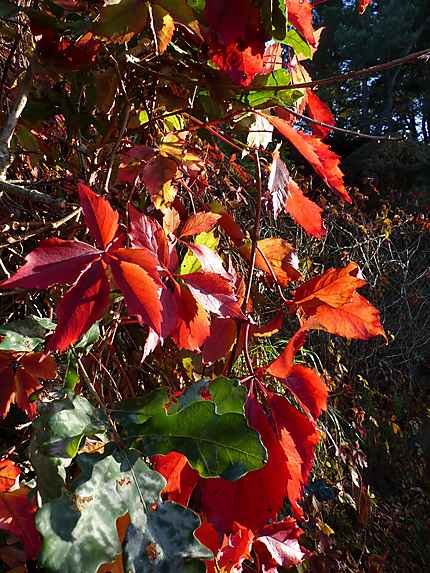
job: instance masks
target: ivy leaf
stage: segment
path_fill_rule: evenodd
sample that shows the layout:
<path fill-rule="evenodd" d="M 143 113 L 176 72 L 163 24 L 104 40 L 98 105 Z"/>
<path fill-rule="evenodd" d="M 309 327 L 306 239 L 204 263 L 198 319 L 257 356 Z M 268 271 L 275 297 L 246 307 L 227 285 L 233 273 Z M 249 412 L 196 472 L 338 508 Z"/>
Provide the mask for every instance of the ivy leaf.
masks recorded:
<path fill-rule="evenodd" d="M 112 446 L 102 454 L 80 455 L 77 460 L 81 470 L 79 477 L 72 483 L 70 492 L 42 506 L 36 517 L 37 526 L 43 537 L 43 547 L 40 559 L 42 565 L 54 571 L 69 573 L 80 571 L 95 573 L 101 564 L 111 562 L 121 550 L 116 524 L 117 518 L 129 513 L 131 522 L 126 535 L 124 553 L 127 570 L 142 571 L 151 562 L 154 571 L 165 571 L 169 562 L 181 571 L 189 563 L 195 566 L 194 560 L 210 559 L 211 554 L 194 538 L 193 533 L 200 523 L 197 515 L 181 506 L 170 502 L 162 502 L 160 495 L 165 483 L 161 475 L 149 469 L 135 451 L 123 452 Z"/>
<path fill-rule="evenodd" d="M 198 401 L 175 414 L 154 416 L 145 424 L 137 429 L 138 440 L 143 439 L 141 446 L 146 455 L 176 451 L 184 453 L 192 466 L 204 477 L 222 476 L 226 479 L 237 479 L 251 470 L 258 469 L 264 464 L 265 454 L 264 448 L 259 441 L 257 434 L 248 428 L 243 415 L 232 413 L 216 415 L 214 403 L 209 401 Z"/>
<path fill-rule="evenodd" d="M 66 469 L 75 457 L 84 438 L 105 432 L 107 421 L 99 410 L 94 408 L 87 399 L 72 392 L 59 391 L 53 401 L 39 404 L 39 416 L 35 421 L 33 425 L 34 430 L 30 446 L 30 459 L 36 471 L 39 491 L 44 501 L 57 498 L 61 495 L 66 477 Z"/>
<path fill-rule="evenodd" d="M 208 517 L 208 521 L 214 525 L 220 533 L 230 532 L 235 521 L 252 530 L 257 530 L 263 526 L 268 519 L 274 519 L 283 506 L 284 500 L 288 496 L 295 512 L 300 516 L 301 512 L 297 504 L 304 484 L 307 479 L 309 470 L 313 457 L 313 448 L 318 438 L 315 424 L 293 407 L 283 398 L 270 395 L 266 406 L 271 410 L 274 403 L 278 407 L 278 397 L 281 401 L 281 412 L 284 407 L 289 411 L 276 419 L 269 417 L 253 396 L 249 397 L 246 406 L 247 417 L 251 426 L 258 431 L 268 452 L 268 462 L 263 468 L 249 473 L 237 481 L 228 481 L 221 478 L 200 480 L 199 486 L 202 508 Z"/>

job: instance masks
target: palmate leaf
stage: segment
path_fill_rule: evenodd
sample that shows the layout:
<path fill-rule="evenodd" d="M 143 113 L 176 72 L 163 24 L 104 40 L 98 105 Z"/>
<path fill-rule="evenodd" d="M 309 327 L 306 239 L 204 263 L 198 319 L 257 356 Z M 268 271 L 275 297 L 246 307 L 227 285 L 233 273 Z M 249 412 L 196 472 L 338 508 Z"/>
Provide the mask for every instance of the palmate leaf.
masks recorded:
<path fill-rule="evenodd" d="M 225 479 L 233 480 L 238 479 L 250 471 L 261 468 L 265 463 L 266 451 L 260 441 L 257 433 L 248 427 L 243 411 L 245 392 L 235 386 L 231 380 L 221 379 L 209 386 L 213 401 L 202 399 L 201 392 L 207 386 L 199 384 L 197 395 L 193 387 L 187 392 L 166 413 L 167 394 L 160 390 L 156 391 L 138 405 L 134 399 L 126 402 L 122 411 L 118 411 L 119 417 L 127 432 L 123 439 L 133 440 L 133 446 L 141 450 L 145 455 L 164 454 L 174 451 L 184 454 L 193 468 L 197 470 L 202 477 L 214 477 L 221 476 Z"/>
<path fill-rule="evenodd" d="M 43 546 L 40 561 L 43 566 L 53 571 L 95 573 L 101 564 L 111 562 L 122 550 L 116 527 L 116 519 L 129 513 L 131 523 L 125 540 L 124 555 L 127 565 L 127 570 L 138 571 L 150 570 L 155 572 L 174 571 L 204 571 L 204 567 L 199 567 L 198 561 L 211 558 L 211 553 L 194 538 L 193 533 L 200 523 L 197 515 L 181 506 L 171 502 L 162 502 L 160 493 L 165 484 L 164 477 L 149 468 L 135 451 L 120 451 L 113 445 L 102 454 L 80 455 L 78 461 L 81 471 L 79 478 L 71 485 L 71 491 L 52 501 L 43 505 L 36 515 L 36 525 L 43 537 Z"/>

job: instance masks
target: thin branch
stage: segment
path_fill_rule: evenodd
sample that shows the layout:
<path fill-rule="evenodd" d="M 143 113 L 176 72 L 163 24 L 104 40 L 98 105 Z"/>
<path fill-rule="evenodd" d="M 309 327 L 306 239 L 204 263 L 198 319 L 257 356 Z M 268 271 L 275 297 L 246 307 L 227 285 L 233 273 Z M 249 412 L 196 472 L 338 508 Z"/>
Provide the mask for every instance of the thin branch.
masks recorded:
<path fill-rule="evenodd" d="M 3 70 L 0 82 L 0 106 L 4 98 L 3 97 L 4 89 L 6 81 L 7 75 L 9 71 L 12 61 L 20 40 L 20 34 L 21 33 L 17 32 L 15 37 L 14 42 L 10 50 L 6 60 L 4 64 Z"/>
<path fill-rule="evenodd" d="M 426 60 L 430 55 L 430 48 L 427 49 L 407 55 L 407 56 L 395 59 L 382 64 L 375 65 L 371 67 L 353 71 L 343 74 L 336 75 L 328 78 L 295 84 L 290 84 L 274 86 L 265 86 L 258 88 L 258 91 L 274 91 L 292 89 L 305 88 L 328 86 L 347 81 L 357 79 L 387 70 L 404 64 L 415 63 L 420 59 Z M 248 91 L 252 89 L 250 87 Z"/>
<path fill-rule="evenodd" d="M 38 235 L 43 234 L 50 230 L 55 230 L 62 226 L 70 220 L 79 215 L 81 211 L 81 206 L 72 212 L 67 215 L 59 220 L 48 223 L 42 227 L 28 234 L 23 237 L 12 239 L 8 242 L 0 244 L 0 249 L 6 248 L 11 246 L 17 243 L 21 243 L 25 241 Z"/>
<path fill-rule="evenodd" d="M 396 138 L 388 136 L 374 135 L 364 133 L 339 127 L 314 119 L 310 117 L 297 112 L 291 108 L 284 108 L 291 114 L 298 118 L 306 121 L 313 124 L 325 127 L 333 131 L 344 133 L 350 135 L 367 139 L 381 141 L 381 140 L 394 142 L 407 141 L 403 138 Z"/>
<path fill-rule="evenodd" d="M 62 209 L 65 207 L 65 200 L 63 199 L 55 198 L 50 196 L 37 190 L 24 187 L 8 181 L 2 180 L 0 177 L 0 191 L 6 192 L 12 194 L 17 195 L 35 202 L 42 203 Z"/>
<path fill-rule="evenodd" d="M 7 170 L 11 162 L 10 149 L 10 143 L 12 138 L 18 121 L 26 105 L 32 81 L 33 73 L 33 58 L 26 70 L 23 78 L 19 87 L 18 93 L 13 107 L 7 117 L 4 125 L 0 133 L 0 181 L 5 179 Z"/>

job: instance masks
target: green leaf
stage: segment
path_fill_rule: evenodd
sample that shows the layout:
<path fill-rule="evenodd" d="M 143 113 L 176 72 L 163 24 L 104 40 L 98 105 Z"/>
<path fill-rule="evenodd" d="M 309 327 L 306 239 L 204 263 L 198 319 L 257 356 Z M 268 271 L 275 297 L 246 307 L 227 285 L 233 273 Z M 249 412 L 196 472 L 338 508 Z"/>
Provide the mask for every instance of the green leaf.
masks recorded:
<path fill-rule="evenodd" d="M 188 571 L 184 567 L 194 560 L 210 559 L 213 555 L 193 537 L 193 532 L 200 524 L 198 516 L 190 510 L 171 502 L 162 502 L 160 494 L 166 482 L 162 476 L 149 468 L 136 452 L 121 451 L 112 445 L 103 454 L 81 455 L 77 459 L 81 470 L 79 478 L 72 483 L 71 490 L 60 497 L 43 505 L 36 515 L 36 525 L 43 537 L 43 546 L 40 561 L 43 566 L 62 573 L 96 573 L 101 564 L 110 562 L 122 551 L 116 528 L 116 519 L 128 513 L 131 521 L 125 543 L 125 555 L 128 571 L 170 571 L 169 567 L 175 565 L 177 571 Z M 145 555 L 151 557 L 152 568 L 141 566 L 145 561 Z"/>
<path fill-rule="evenodd" d="M 164 407 L 168 404 L 169 400 L 167 389 L 157 389 L 141 397 L 138 397 L 126 400 L 117 405 L 112 411 L 114 418 L 119 421 L 125 427 L 131 426 L 144 423 L 153 416 L 159 414 L 164 411 Z"/>
<path fill-rule="evenodd" d="M 287 45 L 293 48 L 296 55 L 301 55 L 308 59 L 312 59 L 312 52 L 311 48 L 307 42 L 300 36 L 296 30 L 290 29 L 283 38 L 278 41 L 281 43 Z"/>
<path fill-rule="evenodd" d="M 100 20 L 95 27 L 95 32 L 108 38 L 112 38 L 116 42 L 124 42 L 128 40 L 130 35 L 141 32 L 146 28 L 148 17 L 148 11 L 146 3 L 135 0 L 120 0 L 122 1 L 104 7 L 101 13 Z"/>
<path fill-rule="evenodd" d="M 244 413 L 233 413 L 217 414 L 215 402 L 206 400 L 199 400 L 172 414 L 164 411 L 152 417 L 143 424 L 132 427 L 127 439 L 133 439 L 133 445 L 141 450 L 148 456 L 159 453 L 164 454 L 174 451 L 182 453 L 187 457 L 191 465 L 204 477 L 215 477 L 220 476 L 226 479 L 238 479 L 248 472 L 263 467 L 266 457 L 266 452 L 256 432 L 248 427 Z"/>
<path fill-rule="evenodd" d="M 272 17 L 271 21 L 272 25 L 272 36 L 276 41 L 282 40 L 285 36 L 287 30 L 286 9 L 286 5 L 285 0 L 272 1 Z"/>
<path fill-rule="evenodd" d="M 300 91 L 292 89 L 276 89 L 276 86 L 284 86 L 291 83 L 291 77 L 289 72 L 285 69 L 278 69 L 264 76 L 260 76 L 250 85 L 250 91 L 246 94 L 241 96 L 241 100 L 253 108 L 266 108 L 275 105 L 291 106 L 296 100 L 303 95 Z M 273 90 L 267 89 L 261 90 L 262 87 L 267 88 L 273 87 Z"/>
<path fill-rule="evenodd" d="M 210 394 L 216 406 L 216 413 L 221 415 L 228 413 L 236 413 L 243 414 L 244 410 L 244 405 L 247 394 L 246 389 L 238 385 L 237 381 L 232 380 L 224 377 L 220 377 L 212 382 L 209 387 Z"/>
<path fill-rule="evenodd" d="M 31 315 L 24 319 L 12 322 L 0 327 L 0 350 L 12 350 L 26 352 L 33 351 L 39 346 L 43 344 L 46 331 L 55 329 L 55 324 L 48 320 Z"/>
<path fill-rule="evenodd" d="M 197 272 L 201 269 L 201 265 L 198 259 L 191 251 L 187 251 L 183 259 L 179 270 L 179 274 L 187 274 Z M 219 238 L 215 236 L 214 231 L 204 232 L 197 234 L 193 242 L 198 245 L 204 245 L 211 249 L 215 251 L 217 247 L 219 242 Z"/>
<path fill-rule="evenodd" d="M 93 344 L 100 338 L 100 328 L 98 322 L 91 326 L 88 330 L 79 340 L 76 344 L 74 348 L 85 349 L 90 349 Z"/>
<path fill-rule="evenodd" d="M 84 397 L 75 395 L 71 392 L 60 390 L 53 401 L 39 404 L 39 416 L 33 424 L 33 434 L 30 446 L 30 459 L 36 471 L 39 490 L 43 500 L 53 499 L 61 495 L 66 477 L 66 469 L 77 454 L 82 440 L 86 436 L 93 436 L 105 432 L 107 421 L 101 411 L 93 407 Z"/>

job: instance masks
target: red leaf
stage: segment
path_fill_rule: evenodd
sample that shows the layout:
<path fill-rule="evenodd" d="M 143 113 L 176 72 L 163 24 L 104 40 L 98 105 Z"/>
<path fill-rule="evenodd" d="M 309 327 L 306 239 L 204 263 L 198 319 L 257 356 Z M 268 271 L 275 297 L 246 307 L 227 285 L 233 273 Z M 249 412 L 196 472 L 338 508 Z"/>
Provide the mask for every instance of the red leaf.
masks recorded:
<path fill-rule="evenodd" d="M 284 162 L 279 157 L 279 155 L 276 151 L 273 155 L 273 160 L 270 169 L 270 174 L 268 182 L 268 187 L 272 200 L 274 216 L 276 220 L 278 216 L 283 209 L 288 197 L 288 192 L 289 172 Z"/>
<path fill-rule="evenodd" d="M 35 559 L 39 554 L 41 547 L 41 540 L 34 523 L 34 515 L 37 509 L 34 501 L 30 502 L 28 498 L 29 488 L 23 486 L 18 489 L 8 492 L 0 493 L 0 529 L 18 537 L 23 545 L 27 559 Z"/>
<path fill-rule="evenodd" d="M 306 232 L 318 238 L 321 238 L 327 233 L 323 222 L 321 216 L 322 209 L 315 203 L 306 197 L 296 183 L 290 178 L 289 180 L 287 197 L 284 206 L 287 213 L 293 218 L 295 222 L 302 226 Z"/>
<path fill-rule="evenodd" d="M 351 203 L 351 199 L 345 188 L 343 180 L 343 174 L 339 167 L 339 156 L 333 152 L 330 147 L 319 139 L 296 130 L 285 120 L 275 116 L 263 115 L 281 134 L 285 136 L 312 166 L 330 188 L 335 191 L 346 201 Z"/>
<path fill-rule="evenodd" d="M 327 270 L 324 274 L 311 279 L 296 289 L 295 293 L 294 302 L 295 307 L 300 307 L 306 315 L 310 315 L 315 314 L 317 308 L 322 304 L 326 304 L 333 308 L 337 308 L 351 301 L 353 295 L 357 288 L 365 285 L 367 282 L 358 276 L 360 272 L 356 263 L 350 262 L 346 267 L 338 269 L 332 268 Z"/>
<path fill-rule="evenodd" d="M 33 408 L 29 401 L 29 396 L 41 387 L 39 379 L 50 379 L 56 377 L 56 364 L 53 358 L 42 353 L 21 353 L 9 351 L 0 351 L 0 377 L 2 381 L 0 388 L 0 418 L 7 415 L 11 404 L 14 404 L 30 416 L 33 414 Z"/>
<path fill-rule="evenodd" d="M 362 14 L 363 14 L 369 5 L 371 4 L 372 0 L 359 0 L 358 9 L 359 13 Z"/>
<path fill-rule="evenodd" d="M 215 317 L 211 322 L 209 335 L 206 339 L 202 347 L 203 362 L 206 364 L 211 364 L 221 359 L 225 358 L 232 349 L 235 343 L 237 335 L 237 325 L 234 319 Z"/>
<path fill-rule="evenodd" d="M 267 373 L 275 377 L 283 379 L 288 376 L 293 366 L 294 358 L 299 349 L 304 345 L 307 334 L 307 327 L 302 327 L 291 337 L 286 347 L 277 359 L 268 366 L 266 370 Z"/>
<path fill-rule="evenodd" d="M 185 223 L 181 233 L 180 234 L 181 237 L 188 236 L 210 231 L 217 223 L 222 216 L 218 214 L 211 212 L 199 212 L 190 216 Z"/>
<path fill-rule="evenodd" d="M 175 290 L 178 320 L 176 330 L 171 335 L 176 344 L 179 348 L 186 349 L 193 351 L 199 350 L 207 339 L 210 332 L 210 321 L 207 313 L 195 299 L 187 287 L 183 285 L 177 285 L 177 289 Z M 169 308 L 165 310 L 169 313 Z"/>
<path fill-rule="evenodd" d="M 293 518 L 286 518 L 285 520 L 271 524 L 263 529 L 263 534 L 254 540 L 253 549 L 257 555 L 259 563 L 263 566 L 263 571 L 270 573 L 278 573 L 278 567 L 281 566 L 288 568 L 301 562 L 305 556 L 305 554 L 297 541 L 303 531 L 297 525 Z"/>
<path fill-rule="evenodd" d="M 301 476 L 302 486 L 306 485 L 312 467 L 315 448 L 319 441 L 319 432 L 314 422 L 295 408 L 284 398 L 273 393 L 269 401 L 272 414 L 278 429 L 283 427 L 287 429 L 295 444 L 302 461 L 301 472 Z"/>
<path fill-rule="evenodd" d="M 177 256 L 173 246 L 169 244 L 167 237 L 161 225 L 155 220 L 151 219 L 143 213 L 139 211 L 130 204 L 129 208 L 131 245 L 135 248 L 139 248 L 144 247 L 153 252 L 158 259 L 161 265 L 172 271 L 176 270 L 177 262 Z"/>
<path fill-rule="evenodd" d="M 245 236 L 240 226 L 229 213 L 221 213 L 222 217 L 219 222 L 220 225 L 233 242 L 235 245 L 239 245 L 244 240 Z"/>
<path fill-rule="evenodd" d="M 152 196 L 158 195 L 164 184 L 171 180 L 176 174 L 178 167 L 176 162 L 172 159 L 161 155 L 158 155 L 148 161 L 141 172 L 141 178 L 147 189 L 148 193 Z"/>
<path fill-rule="evenodd" d="M 150 326 L 157 334 L 161 334 L 161 323 L 162 319 L 160 298 L 161 292 L 161 283 L 156 272 L 156 260 L 151 251 L 143 249 L 119 249 L 114 251 L 115 257 L 110 259 L 110 266 L 116 283 L 123 293 L 129 314 L 138 316 L 142 321 Z"/>
<path fill-rule="evenodd" d="M 236 481 L 228 481 L 221 478 L 200 480 L 201 504 L 203 512 L 208 516 L 208 520 L 221 532 L 230 532 L 235 521 L 252 530 L 257 530 L 265 524 L 267 520 L 274 519 L 282 507 L 287 493 L 288 482 L 291 478 L 289 462 L 282 440 L 271 424 L 262 406 L 252 397 L 247 400 L 246 409 L 249 425 L 259 432 L 263 443 L 268 451 L 268 460 L 265 466 L 259 470 L 253 471 Z M 293 452 L 292 457 L 297 457 L 297 452 Z"/>
<path fill-rule="evenodd" d="M 232 43 L 227 46 L 213 46 L 210 52 L 212 61 L 218 68 L 226 72 L 234 82 L 243 86 L 249 86 L 256 75 L 264 72 L 263 62 L 264 46 L 252 47 L 249 46 L 244 49 L 238 44 Z"/>
<path fill-rule="evenodd" d="M 89 328 L 93 324 L 102 317 L 109 302 L 110 289 L 102 261 L 96 261 L 83 272 L 76 283 L 66 293 L 56 308 L 57 327 L 47 346 L 49 351 L 63 351 L 80 338 Z"/>
<path fill-rule="evenodd" d="M 8 490 L 12 488 L 15 484 L 20 473 L 20 469 L 16 466 L 14 462 L 9 459 L 5 459 L 0 461 L 0 493 Z"/>
<path fill-rule="evenodd" d="M 92 190 L 81 182 L 78 183 L 78 190 L 86 224 L 91 235 L 100 249 L 106 249 L 117 233 L 119 216 L 117 212 L 113 210 L 108 201 L 92 191 Z"/>
<path fill-rule="evenodd" d="M 205 245 L 200 245 L 192 243 L 184 243 L 187 247 L 195 256 L 199 260 L 201 267 L 204 272 L 212 273 L 220 275 L 229 281 L 233 280 L 230 274 L 224 269 L 222 261 L 218 254 L 210 248 Z"/>
<path fill-rule="evenodd" d="M 151 459 L 155 470 L 162 474 L 167 481 L 167 483 L 163 490 L 163 494 L 170 500 L 188 507 L 188 505 L 191 495 L 198 481 L 199 473 L 190 466 L 185 456 L 176 452 L 171 452 L 165 455 L 154 455 Z"/>
<path fill-rule="evenodd" d="M 314 316 L 317 325 L 313 328 L 320 328 L 331 333 L 348 338 L 366 340 L 372 337 L 380 335 L 386 338 L 385 332 L 381 324 L 378 310 L 365 298 L 358 293 L 354 293 L 350 301 L 338 308 L 333 308 L 327 305 L 323 305 L 319 306 Z"/>
<path fill-rule="evenodd" d="M 254 538 L 253 532 L 239 524 L 240 523 L 233 523 L 232 532 L 228 537 L 224 536 L 223 543 L 217 554 L 217 564 L 221 571 L 228 573 L 232 572 L 235 573 L 242 570 L 242 563 L 247 559 L 251 558 L 250 554 L 252 542 Z"/>
<path fill-rule="evenodd" d="M 198 272 L 179 276 L 185 281 L 196 300 L 208 311 L 222 317 L 233 317 L 242 318 L 243 316 L 236 296 L 233 291 L 232 285 L 232 281 L 218 274 L 206 272 Z"/>
<path fill-rule="evenodd" d="M 194 534 L 197 539 L 212 551 L 215 556 L 221 544 L 221 537 L 216 530 L 212 524 L 208 522 L 203 522 L 196 530 Z M 206 573 L 215 573 L 215 568 L 214 559 L 205 561 L 206 567 Z"/>
<path fill-rule="evenodd" d="M 262 28 L 260 12 L 257 6 L 250 0 L 235 0 L 234 4 L 226 0 L 206 0 L 205 11 L 205 18 L 208 23 L 210 30 L 215 33 L 219 42 L 225 46 L 231 43 L 240 42 L 244 45 L 250 45 L 256 43 L 264 43 L 267 39 Z"/>
<path fill-rule="evenodd" d="M 327 409 L 327 397 L 328 391 L 326 385 L 315 370 L 297 364 L 292 367 L 287 378 L 283 380 L 288 389 L 292 392 L 298 401 L 317 419 L 322 411 Z"/>
<path fill-rule="evenodd" d="M 303 37 L 312 47 L 316 47 L 317 45 L 312 24 L 312 4 L 307 0 L 286 0 L 286 5 L 288 12 L 288 19 L 291 24 Z"/>
<path fill-rule="evenodd" d="M 334 125 L 335 121 L 332 113 L 330 109 L 316 94 L 313 90 L 308 89 L 306 92 L 306 102 L 308 114 L 312 119 L 331 125 Z M 326 127 L 315 124 L 311 124 L 312 131 L 315 136 L 323 139 L 327 136 L 330 131 L 331 130 Z"/>
<path fill-rule="evenodd" d="M 29 253 L 26 258 L 26 263 L 11 277 L 0 283 L 0 287 L 9 288 L 31 288 L 44 289 L 58 283 L 73 283 L 85 267 L 98 256 L 97 251 L 91 246 L 79 241 L 65 241 L 61 239 L 51 238 L 40 242 L 38 247 Z"/>

